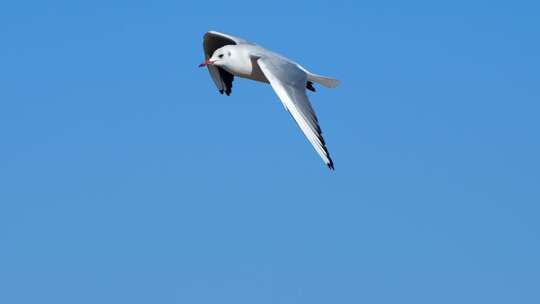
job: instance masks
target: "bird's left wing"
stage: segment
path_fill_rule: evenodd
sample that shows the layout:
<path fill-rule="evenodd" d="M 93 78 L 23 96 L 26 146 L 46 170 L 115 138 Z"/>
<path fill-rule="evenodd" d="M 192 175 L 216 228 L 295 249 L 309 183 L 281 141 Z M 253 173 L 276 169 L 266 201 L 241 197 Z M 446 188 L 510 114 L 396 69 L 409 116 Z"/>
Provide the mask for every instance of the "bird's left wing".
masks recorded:
<path fill-rule="evenodd" d="M 248 43 L 246 40 L 230 35 L 214 31 L 209 31 L 204 35 L 203 42 L 203 47 L 205 55 L 205 59 L 208 60 L 216 50 L 226 45 L 236 45 L 241 44 Z M 232 83 L 235 77 L 230 73 L 221 68 L 211 65 L 207 65 L 210 74 L 220 93 L 223 94 L 224 92 L 229 96 L 232 90 Z"/>
<path fill-rule="evenodd" d="M 309 101 L 305 90 L 307 81 L 307 77 L 306 73 L 293 63 L 278 57 L 260 57 L 257 61 L 261 70 L 286 108 L 290 113 L 296 122 L 319 155 L 330 169 L 334 169 L 333 163 L 326 146 L 318 121 L 317 117 Z"/>

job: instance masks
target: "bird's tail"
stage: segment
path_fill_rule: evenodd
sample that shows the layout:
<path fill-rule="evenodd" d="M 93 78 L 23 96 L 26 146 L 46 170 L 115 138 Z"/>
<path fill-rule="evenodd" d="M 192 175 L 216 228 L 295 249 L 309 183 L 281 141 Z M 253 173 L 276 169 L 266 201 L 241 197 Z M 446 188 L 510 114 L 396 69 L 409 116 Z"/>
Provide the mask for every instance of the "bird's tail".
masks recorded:
<path fill-rule="evenodd" d="M 333 88 L 337 87 L 340 83 L 340 81 L 336 79 L 329 77 L 319 75 L 310 73 L 308 73 L 308 81 L 312 81 L 320 84 L 328 88 Z"/>

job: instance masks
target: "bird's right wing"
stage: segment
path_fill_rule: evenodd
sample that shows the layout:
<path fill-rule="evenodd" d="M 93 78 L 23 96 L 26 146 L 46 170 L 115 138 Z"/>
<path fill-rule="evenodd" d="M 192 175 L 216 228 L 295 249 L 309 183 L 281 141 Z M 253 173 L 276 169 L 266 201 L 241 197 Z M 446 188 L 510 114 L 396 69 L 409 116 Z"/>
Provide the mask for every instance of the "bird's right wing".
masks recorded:
<path fill-rule="evenodd" d="M 225 34 L 213 31 L 209 31 L 204 35 L 203 42 L 203 47 L 205 55 L 205 60 L 208 60 L 216 50 L 226 45 L 236 45 L 240 44 L 249 43 L 245 40 L 240 38 Z M 212 65 L 207 65 L 210 74 L 220 93 L 223 94 L 224 92 L 228 95 L 230 95 L 232 88 L 232 83 L 235 77 L 230 73 L 223 69 Z"/>
<path fill-rule="evenodd" d="M 307 79 L 307 74 L 295 64 L 278 57 L 260 57 L 257 61 L 261 70 L 286 108 L 290 113 L 296 122 L 319 155 L 330 169 L 334 169 L 333 163 L 326 146 L 321 130 L 319 126 L 317 117 L 309 101 L 305 91 Z"/>

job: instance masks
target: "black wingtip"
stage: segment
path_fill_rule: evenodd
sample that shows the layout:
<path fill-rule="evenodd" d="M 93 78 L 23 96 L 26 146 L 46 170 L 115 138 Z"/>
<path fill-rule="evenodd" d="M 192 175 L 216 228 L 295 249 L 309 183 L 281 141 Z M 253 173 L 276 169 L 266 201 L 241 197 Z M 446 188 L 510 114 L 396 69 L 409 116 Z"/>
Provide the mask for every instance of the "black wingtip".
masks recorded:
<path fill-rule="evenodd" d="M 333 171 L 335 170 L 334 166 L 333 161 L 329 161 L 331 162 L 327 164 L 328 168 Z"/>
<path fill-rule="evenodd" d="M 219 90 L 219 92 L 222 96 L 224 93 L 228 96 L 230 96 L 230 95 L 232 91 L 229 89 L 225 90 Z"/>

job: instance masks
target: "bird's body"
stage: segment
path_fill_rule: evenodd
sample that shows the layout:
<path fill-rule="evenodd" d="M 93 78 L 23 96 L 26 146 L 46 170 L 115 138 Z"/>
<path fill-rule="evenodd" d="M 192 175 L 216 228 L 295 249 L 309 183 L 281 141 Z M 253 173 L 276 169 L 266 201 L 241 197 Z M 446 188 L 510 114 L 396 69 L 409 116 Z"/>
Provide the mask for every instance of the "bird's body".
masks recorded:
<path fill-rule="evenodd" d="M 205 34 L 204 40 L 205 62 L 199 66 L 207 66 L 211 76 L 220 92 L 229 95 L 232 91 L 232 83 L 235 76 L 271 84 L 285 107 L 291 114 L 307 138 L 330 169 L 334 168 L 333 163 L 327 150 L 317 118 L 305 92 L 306 88 L 314 92 L 313 81 L 328 87 L 336 87 L 339 82 L 334 79 L 311 73 L 295 62 L 269 50 L 240 38 L 217 32 L 211 31 Z"/>
<path fill-rule="evenodd" d="M 258 58 L 255 56 L 261 56 L 263 49 L 255 45 L 245 44 L 243 45 L 232 46 L 231 48 L 234 48 L 239 56 L 237 58 L 236 56 L 232 58 L 231 63 L 223 67 L 226 71 L 236 76 L 262 82 L 269 83 L 266 77 L 258 67 L 254 58 Z"/>

